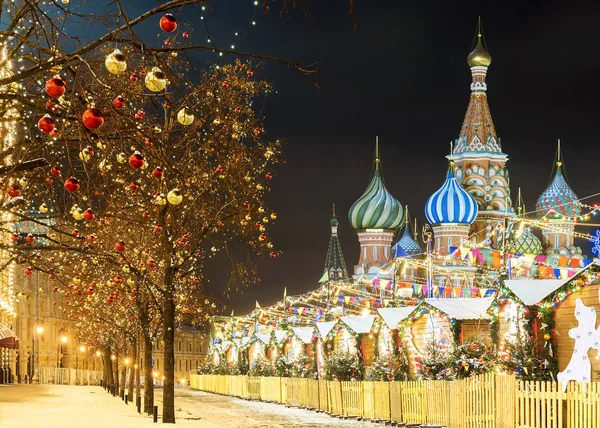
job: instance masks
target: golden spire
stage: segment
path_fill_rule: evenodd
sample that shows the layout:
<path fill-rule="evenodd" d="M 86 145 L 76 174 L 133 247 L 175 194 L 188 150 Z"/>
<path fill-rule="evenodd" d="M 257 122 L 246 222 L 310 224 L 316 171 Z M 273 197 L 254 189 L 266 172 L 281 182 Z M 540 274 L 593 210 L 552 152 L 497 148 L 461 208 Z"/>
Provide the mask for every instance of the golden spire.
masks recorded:
<path fill-rule="evenodd" d="M 418 239 L 417 224 L 417 218 L 415 218 L 414 221 L 414 231 L 413 229 L 414 238 L 415 242 L 419 242 L 416 240 Z"/>
<path fill-rule="evenodd" d="M 485 48 L 482 42 L 483 36 L 480 17 L 478 18 L 477 37 L 477 42 L 475 47 L 472 52 L 468 55 L 467 62 L 470 67 L 479 66 L 488 67 L 491 63 L 491 56 Z"/>
<path fill-rule="evenodd" d="M 558 169 L 560 169 L 563 163 L 562 159 L 561 158 L 561 143 L 560 139 L 558 139 L 557 154 L 557 160 L 556 164 Z"/>
<path fill-rule="evenodd" d="M 519 186 L 518 190 L 517 205 L 517 216 L 519 217 L 523 216 L 522 215 L 525 211 L 525 205 L 521 195 L 521 189 Z"/>

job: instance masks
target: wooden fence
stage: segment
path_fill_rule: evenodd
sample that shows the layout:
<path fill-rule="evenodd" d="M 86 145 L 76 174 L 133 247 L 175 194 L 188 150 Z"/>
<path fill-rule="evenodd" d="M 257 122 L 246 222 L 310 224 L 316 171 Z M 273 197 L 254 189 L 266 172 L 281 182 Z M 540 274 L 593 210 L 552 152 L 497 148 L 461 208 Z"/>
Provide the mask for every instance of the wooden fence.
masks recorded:
<path fill-rule="evenodd" d="M 266 401 L 323 411 L 335 416 L 364 418 L 369 420 L 438 425 L 453 428 L 600 428 L 600 383 L 569 383 L 566 392 L 562 392 L 562 386 L 555 382 L 529 382 L 517 381 L 515 377 L 493 373 L 456 381 L 360 382 L 341 382 L 294 378 L 203 375 L 190 375 L 190 388 L 243 398 Z"/>

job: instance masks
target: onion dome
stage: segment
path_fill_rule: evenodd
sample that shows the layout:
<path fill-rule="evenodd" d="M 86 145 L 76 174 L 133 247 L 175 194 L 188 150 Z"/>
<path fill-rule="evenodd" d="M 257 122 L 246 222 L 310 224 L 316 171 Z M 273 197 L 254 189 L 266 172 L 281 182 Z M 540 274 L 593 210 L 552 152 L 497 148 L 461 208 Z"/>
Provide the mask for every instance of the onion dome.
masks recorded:
<path fill-rule="evenodd" d="M 488 67 L 491 63 L 491 56 L 488 52 L 483 45 L 482 41 L 482 37 L 481 22 L 478 22 L 477 43 L 475 47 L 472 52 L 468 55 L 467 62 L 470 67 L 479 66 Z"/>
<path fill-rule="evenodd" d="M 530 228 L 526 227 L 516 238 L 510 248 L 510 250 L 516 254 L 538 255 L 543 253 L 543 248 L 541 243 L 539 239 L 532 233 Z"/>
<path fill-rule="evenodd" d="M 413 256 L 422 252 L 422 250 L 418 243 L 410 236 L 410 232 L 408 226 L 404 230 L 402 236 L 392 248 L 392 256 L 393 258 L 405 256 Z"/>
<path fill-rule="evenodd" d="M 386 189 L 380 169 L 380 161 L 377 144 L 375 159 L 375 171 L 368 187 L 362 195 L 351 207 L 348 214 L 348 217 L 352 227 L 356 230 L 375 229 L 387 229 L 396 230 L 403 224 L 403 209 L 401 204 Z"/>
<path fill-rule="evenodd" d="M 544 192 L 540 196 L 536 204 L 536 208 L 540 217 L 547 216 L 551 218 L 570 217 L 578 217 L 581 213 L 581 209 L 579 205 L 577 196 L 567 183 L 561 170 L 561 163 L 559 160 L 559 165 L 553 180 Z"/>
<path fill-rule="evenodd" d="M 478 213 L 478 209 L 477 204 L 473 196 L 463 189 L 452 172 L 449 172 L 447 178 L 442 187 L 433 194 L 426 202 L 425 211 L 426 217 L 430 224 L 434 225 L 441 224 L 472 224 Z"/>

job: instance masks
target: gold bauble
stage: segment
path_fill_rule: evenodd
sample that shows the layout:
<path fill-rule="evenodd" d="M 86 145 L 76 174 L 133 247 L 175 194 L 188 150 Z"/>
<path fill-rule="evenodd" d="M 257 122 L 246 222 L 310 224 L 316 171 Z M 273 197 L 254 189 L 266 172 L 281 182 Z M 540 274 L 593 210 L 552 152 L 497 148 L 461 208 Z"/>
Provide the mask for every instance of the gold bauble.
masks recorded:
<path fill-rule="evenodd" d="M 165 89 L 167 82 L 166 78 L 163 72 L 158 67 L 154 67 L 145 77 L 145 84 L 148 89 L 153 92 L 159 92 Z"/>
<path fill-rule="evenodd" d="M 191 125 L 194 121 L 194 115 L 189 111 L 185 108 L 183 108 L 178 112 L 177 117 L 177 119 L 179 123 L 185 126 L 187 126 Z"/>
<path fill-rule="evenodd" d="M 113 74 L 121 74 L 126 70 L 127 66 L 126 62 L 125 57 L 119 49 L 115 49 L 112 53 L 107 56 L 105 60 L 105 65 L 108 71 Z"/>
<path fill-rule="evenodd" d="M 178 205 L 182 202 L 183 198 L 183 196 L 180 191 L 179 189 L 172 189 L 167 195 L 167 199 L 170 204 L 174 205 Z"/>

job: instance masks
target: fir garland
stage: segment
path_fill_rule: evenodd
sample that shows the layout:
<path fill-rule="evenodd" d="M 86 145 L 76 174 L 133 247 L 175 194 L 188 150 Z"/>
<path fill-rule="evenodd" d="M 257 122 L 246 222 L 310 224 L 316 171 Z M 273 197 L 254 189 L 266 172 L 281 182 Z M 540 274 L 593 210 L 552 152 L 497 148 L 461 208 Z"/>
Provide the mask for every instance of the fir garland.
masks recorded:
<path fill-rule="evenodd" d="M 462 321 L 457 319 L 452 319 L 450 323 L 450 326 L 455 345 L 457 345 L 457 346 L 461 344 L 460 340 L 460 336 L 462 328 Z"/>

